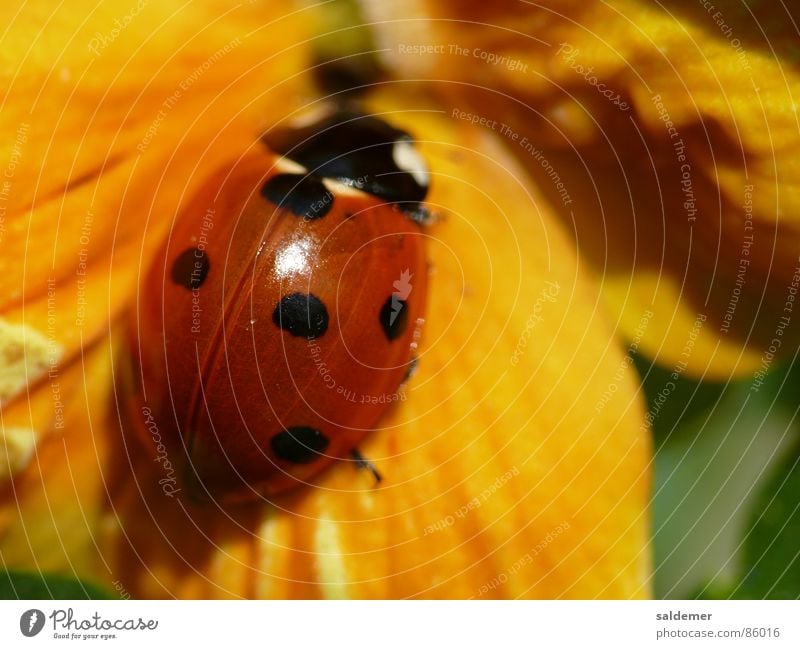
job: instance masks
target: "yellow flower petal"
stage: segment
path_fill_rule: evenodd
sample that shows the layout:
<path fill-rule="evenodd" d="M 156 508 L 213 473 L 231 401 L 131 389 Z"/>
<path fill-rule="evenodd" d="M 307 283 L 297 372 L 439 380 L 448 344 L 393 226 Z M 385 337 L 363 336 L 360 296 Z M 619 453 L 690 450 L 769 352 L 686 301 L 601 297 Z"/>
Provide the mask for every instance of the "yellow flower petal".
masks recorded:
<path fill-rule="evenodd" d="M 4 487 L 13 476 L 25 470 L 31 460 L 36 443 L 36 436 L 34 431 L 25 428 L 5 427 L 0 432 L 0 438 L 3 442 L 0 446 L 0 486 Z"/>
<path fill-rule="evenodd" d="M 418 372 L 403 393 L 404 397 L 362 449 L 385 477 L 378 487 L 371 476 L 343 462 L 323 474 L 315 488 L 301 489 L 265 507 L 253 506 L 222 510 L 168 497 L 160 490 L 158 468 L 149 457 L 134 456 L 134 475 L 125 460 L 119 461 L 109 487 L 113 496 L 101 548 L 116 577 L 136 596 L 221 597 L 642 597 L 648 595 L 649 440 L 632 370 L 618 372 L 625 363 L 599 308 L 599 296 L 583 273 L 571 245 L 537 193 L 526 185 L 524 174 L 493 136 L 448 119 L 423 101 L 404 103 L 396 93 L 375 105 L 385 116 L 413 133 L 433 171 L 430 205 L 441 217 L 428 230 L 431 265 L 430 298 Z M 613 385 L 614 399 L 602 398 Z"/>
<path fill-rule="evenodd" d="M 132 432 L 124 376 L 118 375 L 121 331 L 103 336 L 110 323 L 121 330 L 135 274 L 181 204 L 219 161 L 250 144 L 258 121 L 271 125 L 303 102 L 302 83 L 285 92 L 280 81 L 304 61 L 300 19 L 270 25 L 268 40 L 242 30 L 251 9 L 206 2 L 174 22 L 160 12 L 143 27 L 134 18 L 89 61 L 76 53 L 129 9 L 113 2 L 87 21 L 29 9 L 23 30 L 12 29 L 18 60 L 30 41 L 31 25 L 45 25 L 24 76 L 32 102 L 40 87 L 49 107 L 21 131 L 17 156 L 30 152 L 36 167 L 15 166 L 17 194 L 7 201 L 6 235 L 14 256 L 32 259 L 22 270 L 11 266 L 3 312 L 10 320 L 46 331 L 48 279 L 56 279 L 59 340 L 66 350 L 59 371 L 2 410 L 4 435 L 33 431 L 32 449 L 15 452 L 15 470 L 0 502 L 0 550 L 7 566 L 72 572 L 137 596 L 222 597 L 641 597 L 649 594 L 649 442 L 634 374 L 600 308 L 601 298 L 549 208 L 495 136 L 438 114 L 436 106 L 408 97 L 406 87 L 375 104 L 417 137 L 434 175 L 430 201 L 441 217 L 428 228 L 431 265 L 430 300 L 419 371 L 363 450 L 385 476 L 381 484 L 343 461 L 321 476 L 317 487 L 299 490 L 271 504 L 221 508 L 163 494 L 158 467 Z M 232 37 L 242 34 L 242 42 L 192 84 L 192 98 L 169 112 L 140 152 L 166 96 Z M 269 111 L 236 119 L 255 97 L 269 100 Z M 67 52 L 67 71 L 55 76 L 53 52 Z M 22 123 L 20 111 L 6 123 L 14 133 Z M 91 242 L 80 241 L 91 213 Z M 150 41 L 155 24 L 171 26 Z M 287 48 L 289 60 L 267 58 Z M 205 27 L 214 32 L 213 39 L 199 37 Z M 86 78 L 65 90 L 58 84 Z M 72 104 L 73 88 L 83 101 Z"/>
<path fill-rule="evenodd" d="M 106 459 L 113 428 L 105 418 L 111 416 L 111 361 L 108 344 L 98 344 L 32 391 L 27 400 L 19 400 L 2 411 L 3 435 L 26 429 L 33 434 L 25 437 L 24 458 L 27 464 L 14 473 L 12 484 L 0 483 L 0 550 L 5 566 L 82 575 L 91 581 L 107 582 L 108 571 L 98 557 L 94 544 L 105 496 L 103 463 Z"/>
<path fill-rule="evenodd" d="M 114 0 L 82 13 L 71 6 L 52 7 L 44 3 L 7 3 L 0 11 L 7 32 L 0 54 L 0 78 L 6 93 L 0 123 L 7 136 L 0 145 L 0 240 L 4 253 L 0 261 L 0 311 L 10 321 L 44 330 L 47 320 L 47 292 L 55 290 L 55 326 L 66 357 L 96 337 L 122 308 L 135 278 L 125 271 L 136 267 L 147 241 L 162 237 L 185 193 L 193 190 L 209 170 L 241 149 L 261 123 L 274 123 L 304 103 L 308 89 L 303 71 L 310 56 L 303 44 L 303 12 L 291 13 L 279 2 L 232 5 L 214 0 L 182 6 Z"/>
<path fill-rule="evenodd" d="M 379 44 L 396 73 L 439 79 L 438 86 L 459 107 L 508 124 L 505 135 L 567 223 L 575 227 L 579 247 L 603 277 L 608 302 L 620 315 L 619 325 L 630 339 L 640 339 L 641 349 L 667 365 L 683 367 L 688 374 L 722 377 L 761 368 L 777 338 L 778 353 L 791 351 L 800 339 L 800 329 L 790 301 L 797 290 L 800 172 L 795 156 L 800 144 L 796 100 L 800 79 L 796 66 L 796 32 L 793 20 L 771 5 L 718 7 L 695 2 L 671 3 L 668 8 L 632 0 L 614 2 L 476 3 L 389 3 L 364 0 L 366 15 L 376 21 Z M 648 309 L 657 314 L 643 333 L 636 328 Z M 568 190 L 569 202 L 554 187 L 553 170 Z M 679 354 L 688 340 L 699 341 L 689 359 Z M 545 154 L 541 159 L 520 143 L 524 137 Z M 414 46 L 440 46 L 429 55 L 415 54 Z M 708 317 L 696 332 L 697 315 Z M 787 326 L 780 321 L 784 315 L 794 320 Z"/>
<path fill-rule="evenodd" d="M 211 0 L 181 6 L 114 0 L 81 10 L 38 2 L 10 2 L 0 8 L 4 29 L 0 51 L 0 75 L 4 90 L 0 123 L 6 136 L 0 144 L 0 286 L 2 393 L 0 508 L 0 553 L 7 564 L 47 569 L 78 570 L 90 579 L 104 579 L 104 563 L 96 575 L 85 566 L 98 566 L 94 537 L 105 494 L 101 461 L 115 430 L 106 419 L 113 402 L 108 338 L 109 324 L 129 303 L 139 267 L 165 232 L 182 200 L 216 167 L 248 143 L 261 125 L 274 123 L 308 101 L 306 31 L 305 11 L 291 11 L 284 2 L 250 2 L 238 5 Z"/>
<path fill-rule="evenodd" d="M 63 352 L 62 348 L 55 338 L 49 339 L 41 332 L 30 327 L 11 325 L 0 318 L 0 408 L 6 404 L 25 389 L 30 384 L 34 383 L 59 361 Z"/>

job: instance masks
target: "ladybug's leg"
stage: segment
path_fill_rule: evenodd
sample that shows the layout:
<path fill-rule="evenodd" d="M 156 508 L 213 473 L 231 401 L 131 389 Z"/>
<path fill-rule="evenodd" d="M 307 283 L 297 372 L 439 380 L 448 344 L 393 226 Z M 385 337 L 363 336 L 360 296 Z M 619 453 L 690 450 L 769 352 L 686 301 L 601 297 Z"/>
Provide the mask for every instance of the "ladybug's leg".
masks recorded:
<path fill-rule="evenodd" d="M 358 469 L 368 469 L 373 475 L 376 481 L 376 484 L 381 482 L 382 478 L 381 475 L 373 464 L 362 456 L 358 449 L 353 449 L 351 453 Z"/>
<path fill-rule="evenodd" d="M 406 216 L 419 225 L 424 226 L 432 224 L 436 217 L 429 209 L 422 205 L 418 205 L 413 207 L 403 207 L 403 211 L 406 215 Z"/>

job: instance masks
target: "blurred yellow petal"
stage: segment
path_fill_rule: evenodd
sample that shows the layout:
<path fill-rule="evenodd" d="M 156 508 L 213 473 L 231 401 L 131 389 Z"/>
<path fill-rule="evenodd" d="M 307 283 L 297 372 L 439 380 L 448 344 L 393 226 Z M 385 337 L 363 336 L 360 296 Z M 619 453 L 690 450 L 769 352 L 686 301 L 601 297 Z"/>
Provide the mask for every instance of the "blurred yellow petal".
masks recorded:
<path fill-rule="evenodd" d="M 0 144 L 0 307 L 1 415 L 0 424 L 0 558 L 10 565 L 80 571 L 90 578 L 99 578 L 84 567 L 95 564 L 94 534 L 105 492 L 99 458 L 104 457 L 113 431 L 106 420 L 113 404 L 110 349 L 107 338 L 111 322 L 128 306 L 139 266 L 164 233 L 185 196 L 203 181 L 208 171 L 250 142 L 254 131 L 285 116 L 308 101 L 309 83 L 302 73 L 309 61 L 304 14 L 283 2 L 252 2 L 237 5 L 211 0 L 181 6 L 113 0 L 80 10 L 38 2 L 10 2 L 0 9 L 4 27 L 0 57 L 4 93 L 0 122 L 6 136 Z"/>
<path fill-rule="evenodd" d="M 508 124 L 505 136 L 575 234 L 580 250 L 602 276 L 608 304 L 619 314 L 619 326 L 630 339 L 639 339 L 641 350 L 668 366 L 681 367 L 688 373 L 723 378 L 733 372 L 750 373 L 762 366 L 777 338 L 780 353 L 788 353 L 800 340 L 800 320 L 792 315 L 798 265 L 800 170 L 796 157 L 800 139 L 797 108 L 800 74 L 797 69 L 796 26 L 785 6 L 723 6 L 684 0 L 664 6 L 636 1 L 513 3 L 406 3 L 363 0 L 364 11 L 376 24 L 379 45 L 397 74 L 431 78 L 452 103 Z M 545 154 L 541 160 L 519 144 L 524 136 Z M 553 186 L 553 169 L 569 192 L 568 203 Z M 657 314 L 643 333 L 636 328 L 648 309 Z M 420 55 L 414 46 L 440 46 L 432 54 Z M 698 342 L 689 358 L 680 355 L 687 342 Z M 698 316 L 707 318 L 697 331 Z"/>
<path fill-rule="evenodd" d="M 36 443 L 36 434 L 30 429 L 5 426 L 0 434 L 3 443 L 0 449 L 0 485 L 5 486 L 12 476 L 25 470 L 30 462 Z"/>
<path fill-rule="evenodd" d="M 26 388 L 29 383 L 34 383 L 42 377 L 50 367 L 59 361 L 63 351 L 60 345 L 54 339 L 49 341 L 45 334 L 31 327 L 12 325 L 0 319 L 0 408 L 6 404 Z"/>
<path fill-rule="evenodd" d="M 0 74 L 5 92 L 0 124 L 6 136 L 0 146 L 0 239 L 4 253 L 0 261 L 0 312 L 11 322 L 45 329 L 48 290 L 55 291 L 55 329 L 67 356 L 96 337 L 125 305 L 132 279 L 125 269 L 135 269 L 143 248 L 143 236 L 155 240 L 162 236 L 183 196 L 197 186 L 207 172 L 238 150 L 260 124 L 275 122 L 307 101 L 308 83 L 302 74 L 310 54 L 303 45 L 303 16 L 278 3 L 247 3 L 235 6 L 213 0 L 178 7 L 169 4 L 114 1 L 101 3 L 88 12 L 39 2 L 7 3 L 0 11 L 7 29 L 0 52 Z"/>
<path fill-rule="evenodd" d="M 23 439 L 27 447 L 18 451 L 18 465 L 11 483 L 0 481 L 0 556 L 4 566 L 84 575 L 88 580 L 106 582 L 108 572 L 97 559 L 95 540 L 105 498 L 102 463 L 106 460 L 113 430 L 107 421 L 112 403 L 111 362 L 108 345 L 106 341 L 89 349 L 63 370 L 57 370 L 23 400 L 19 400 L 2 411 L 3 438 L 27 429 L 30 434 Z M 10 450 L 6 439 L 6 454 Z"/>
<path fill-rule="evenodd" d="M 326 472 L 315 486 L 276 500 L 273 506 L 221 510 L 164 496 L 152 461 L 136 455 L 132 475 L 122 448 L 110 481 L 113 497 L 101 548 L 114 573 L 130 592 L 146 597 L 480 597 L 643 597 L 649 594 L 648 504 L 650 447 L 633 370 L 618 373 L 626 365 L 571 244 L 539 195 L 526 182 L 523 172 L 492 135 L 447 118 L 426 102 L 407 100 L 408 87 L 375 103 L 378 111 L 417 137 L 433 172 L 430 204 L 440 217 L 428 230 L 431 265 L 430 298 L 418 370 L 397 406 L 362 448 L 385 478 L 377 488 L 371 475 L 343 462 Z"/>
<path fill-rule="evenodd" d="M 270 504 L 218 508 L 164 495 L 157 468 L 137 438 L 120 429 L 136 425 L 129 413 L 121 342 L 133 281 L 182 203 L 219 163 L 250 144 L 259 124 L 272 124 L 308 101 L 301 71 L 307 60 L 302 16 L 277 3 L 228 7 L 210 0 L 178 11 L 147 6 L 125 23 L 127 5 L 103 3 L 87 19 L 29 8 L 9 17 L 13 67 L 26 73 L 7 79 L 21 103 L 2 118 L 15 139 L 7 152 L 15 174 L 5 200 L 3 242 L 16 262 L 5 261 L 3 317 L 48 335 L 49 317 L 63 355 L 44 380 L 15 388 L 23 393 L 2 410 L 3 446 L 9 473 L 0 485 L 0 558 L 10 567 L 72 572 L 139 597 L 639 597 L 649 596 L 649 440 L 635 374 L 605 318 L 600 294 L 550 207 L 495 135 L 453 119 L 403 86 L 375 102 L 376 109 L 415 135 L 434 175 L 430 203 L 440 217 L 428 229 L 432 285 L 418 371 L 385 421 L 362 448 L 385 476 L 381 485 L 343 461 L 324 474 L 314 488 L 301 489 Z M 194 79 L 176 103 L 165 104 L 189 77 Z M 40 111 L 35 119 L 22 119 L 28 104 Z M 51 281 L 56 284 L 54 303 L 46 301 Z"/>

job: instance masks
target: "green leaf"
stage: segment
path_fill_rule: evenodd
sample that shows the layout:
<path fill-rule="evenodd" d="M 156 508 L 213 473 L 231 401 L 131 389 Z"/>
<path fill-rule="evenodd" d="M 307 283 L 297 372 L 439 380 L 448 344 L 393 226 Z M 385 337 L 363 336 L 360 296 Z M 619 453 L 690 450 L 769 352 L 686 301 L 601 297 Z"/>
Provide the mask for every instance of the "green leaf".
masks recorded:
<path fill-rule="evenodd" d="M 99 587 L 74 578 L 55 575 L 46 575 L 30 572 L 12 570 L 0 572 L 0 599 L 113 599 L 112 595 Z"/>
<path fill-rule="evenodd" d="M 684 377 L 674 369 L 668 369 L 652 363 L 643 357 L 633 354 L 634 365 L 642 379 L 642 386 L 648 410 L 652 418 L 651 426 L 656 447 L 669 440 L 675 440 L 686 432 L 681 425 L 712 407 L 718 402 L 725 390 L 727 384 L 704 381 L 698 381 Z"/>
<path fill-rule="evenodd" d="M 654 533 L 655 571 L 654 589 L 657 597 L 670 598 L 707 597 L 730 592 L 737 586 L 749 560 L 744 554 L 742 540 L 748 527 L 748 520 L 762 486 L 783 463 L 792 450 L 797 438 L 792 411 L 776 401 L 776 390 L 782 383 L 776 380 L 765 384 L 757 391 L 752 391 L 750 380 L 730 384 L 718 399 L 695 411 L 679 395 L 679 388 L 670 394 L 658 416 L 664 415 L 666 404 L 675 399 L 671 412 L 692 412 L 691 416 L 669 417 L 673 421 L 671 434 L 656 439 L 655 488 L 652 505 Z"/>
<path fill-rule="evenodd" d="M 747 569 L 740 586 L 734 593 L 734 597 L 750 598 L 793 599 L 800 597 L 800 510 L 800 448 L 795 447 L 792 453 L 760 492 L 756 501 L 745 542 L 744 551 Z"/>

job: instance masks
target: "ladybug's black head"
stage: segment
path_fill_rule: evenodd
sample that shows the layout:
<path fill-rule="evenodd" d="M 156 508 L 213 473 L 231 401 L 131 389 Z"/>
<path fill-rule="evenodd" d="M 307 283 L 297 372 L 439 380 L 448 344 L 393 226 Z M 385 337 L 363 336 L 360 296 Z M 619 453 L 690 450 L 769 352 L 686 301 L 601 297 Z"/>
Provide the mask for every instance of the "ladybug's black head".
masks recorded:
<path fill-rule="evenodd" d="M 410 213 L 418 210 L 428 191 L 429 174 L 426 166 L 408 133 L 393 127 L 380 118 L 345 108 L 307 125 L 266 135 L 263 139 L 271 149 L 302 165 L 310 174 L 331 178 L 378 197 Z"/>

